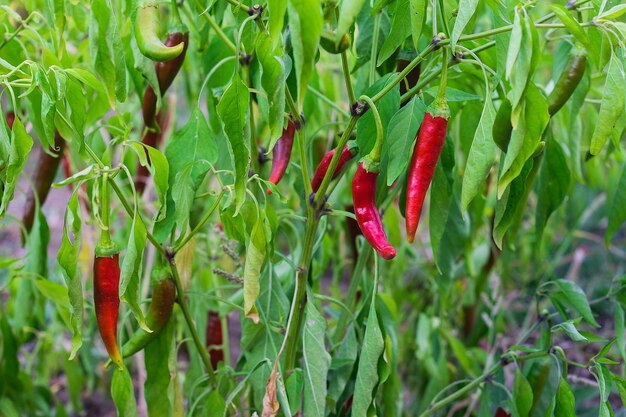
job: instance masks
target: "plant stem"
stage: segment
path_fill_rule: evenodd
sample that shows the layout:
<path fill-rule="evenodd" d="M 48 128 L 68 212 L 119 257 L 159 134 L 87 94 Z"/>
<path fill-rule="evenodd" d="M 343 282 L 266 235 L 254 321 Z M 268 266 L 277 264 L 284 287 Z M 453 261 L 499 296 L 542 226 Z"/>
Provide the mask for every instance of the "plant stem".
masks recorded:
<path fill-rule="evenodd" d="M 250 158 L 252 170 L 253 173 L 260 173 L 259 153 L 259 149 L 257 143 L 255 122 L 254 115 L 254 100 L 250 99 L 249 102 L 249 115 L 250 136 L 249 140 L 250 154 Z M 249 65 L 244 65 L 242 69 L 249 89 L 253 89 L 250 67 Z"/>
<path fill-rule="evenodd" d="M 293 298 L 291 319 L 288 324 L 285 340 L 284 367 L 286 375 L 290 375 L 294 368 L 300 335 L 301 324 L 303 320 L 306 301 L 306 290 L 308 273 L 308 269 L 310 265 L 315 241 L 318 219 L 308 217 L 304 245 L 301 258 L 296 274 L 296 290 Z"/>
<path fill-rule="evenodd" d="M 116 194 L 118 198 L 124 207 L 126 211 L 131 217 L 134 215 L 134 211 L 128 202 L 119 186 L 113 181 L 109 181 L 110 186 Z M 152 234 L 147 230 L 147 226 L 146 229 L 147 237 L 156 249 L 162 256 L 166 256 L 165 250 Z M 142 216 L 138 216 L 141 222 L 143 222 Z"/>
<path fill-rule="evenodd" d="M 343 73 L 345 81 L 346 88 L 350 105 L 354 104 L 356 100 L 354 91 L 351 79 L 348 61 L 347 55 L 347 51 L 343 51 L 341 54 L 342 66 Z"/>
<path fill-rule="evenodd" d="M 376 72 L 376 64 L 378 45 L 379 34 L 380 30 L 381 12 L 378 12 L 376 16 L 375 16 L 373 32 L 372 45 L 370 60 L 369 85 L 373 85 Z"/>
<path fill-rule="evenodd" d="M 302 176 L 307 197 L 312 193 L 311 181 L 306 154 L 306 149 L 305 121 L 301 116 L 297 106 L 288 88 L 285 89 L 286 95 L 286 100 L 294 119 L 298 123 L 299 127 L 296 132 L 298 140 L 298 145 Z"/>
<path fill-rule="evenodd" d="M 375 103 L 385 96 L 388 93 L 400 82 L 421 62 L 423 61 L 428 54 L 434 50 L 435 46 L 433 43 L 430 43 L 419 55 L 408 64 L 402 72 L 400 72 L 393 82 L 385 86 L 382 90 L 372 97 L 372 101 Z M 440 44 L 444 41 L 442 41 L 438 44 Z"/>
<path fill-rule="evenodd" d="M 212 367 L 210 357 L 198 334 L 196 327 L 188 307 L 185 297 L 184 291 L 178 270 L 177 269 L 174 256 L 170 256 L 168 259 L 171 266 L 172 274 L 178 295 L 177 300 L 181 308 L 184 317 L 192 336 L 192 338 L 200 355 L 212 385 L 216 386 L 216 379 L 214 370 Z"/>
<path fill-rule="evenodd" d="M 246 14 L 250 14 L 250 8 L 242 3 L 236 0 L 228 0 L 226 1 L 240 10 L 246 13 Z"/>
<path fill-rule="evenodd" d="M 346 111 L 339 105 L 333 101 L 331 100 L 322 93 L 314 88 L 310 86 L 306 89 L 312 93 L 322 101 L 327 104 L 331 107 L 338 111 L 341 115 L 348 117 L 351 115 Z"/>
<path fill-rule="evenodd" d="M 425 417 L 443 408 L 444 407 L 478 388 L 485 380 L 499 371 L 503 366 L 503 362 L 499 362 L 494 365 L 487 371 L 459 390 L 442 399 L 432 404 L 423 412 L 418 417 Z M 539 358 L 547 356 L 549 352 L 537 352 L 515 358 L 517 363 L 527 360 Z"/>
<path fill-rule="evenodd" d="M 196 3 L 199 8 L 204 11 L 202 14 L 205 18 L 209 24 L 215 31 L 218 36 L 226 45 L 233 53 L 237 54 L 237 48 L 234 43 L 230 41 L 226 35 L 215 21 L 210 15 L 207 10 L 204 10 L 204 7 L 199 0 L 196 0 Z"/>
<path fill-rule="evenodd" d="M 215 210 L 219 205 L 221 199 L 225 193 L 225 189 L 222 189 L 215 201 L 208 211 L 201 220 L 188 235 L 184 238 L 182 242 L 180 242 L 174 251 L 174 253 L 178 253 L 189 241 L 199 230 L 208 221 Z"/>
<path fill-rule="evenodd" d="M 112 246 L 112 243 L 110 235 L 110 198 L 109 177 L 107 173 L 105 173 L 102 178 L 100 194 L 101 215 L 102 223 L 104 227 L 101 231 L 100 238 L 97 246 L 107 247 L 107 248 Z"/>
<path fill-rule="evenodd" d="M 335 152 L 327 171 L 319 188 L 315 195 L 314 202 L 314 207 L 319 207 L 325 195 L 325 193 L 332 179 L 333 174 L 338 164 L 340 158 L 341 152 Z M 355 115 L 350 118 L 349 123 L 339 141 L 335 149 L 342 149 L 348 141 L 359 117 Z"/>

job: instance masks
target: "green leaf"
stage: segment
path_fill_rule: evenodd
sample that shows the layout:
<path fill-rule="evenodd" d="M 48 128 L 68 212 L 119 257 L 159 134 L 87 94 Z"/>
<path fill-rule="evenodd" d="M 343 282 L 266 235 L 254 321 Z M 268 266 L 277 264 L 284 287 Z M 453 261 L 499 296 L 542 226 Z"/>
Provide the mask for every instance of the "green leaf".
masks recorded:
<path fill-rule="evenodd" d="M 422 120 L 426 111 L 426 106 L 416 95 L 411 101 L 394 114 L 388 124 L 389 128 L 388 140 L 383 145 L 388 147 L 387 152 L 389 156 L 389 160 L 387 168 L 387 185 L 389 186 L 395 182 L 402 173 L 406 171 L 410 158 L 412 145 L 415 141 Z"/>
<path fill-rule="evenodd" d="M 302 392 L 303 384 L 304 384 L 302 372 L 301 368 L 295 368 L 294 371 L 287 379 L 285 388 L 290 405 L 290 410 L 289 410 L 292 415 L 296 415 L 300 408 Z"/>
<path fill-rule="evenodd" d="M 525 91 L 525 96 L 520 106 L 514 108 L 512 117 L 513 121 L 513 130 L 507 153 L 502 167 L 500 171 L 500 177 L 498 183 L 498 198 L 501 198 L 509 184 L 518 176 L 520 175 L 526 162 L 534 153 L 546 127 L 549 121 L 549 116 L 547 102 L 545 98 L 533 83 L 529 83 Z"/>
<path fill-rule="evenodd" d="M 167 324 L 145 348 L 144 353 L 144 360 L 146 372 L 146 379 L 144 385 L 146 403 L 149 417 L 167 417 L 172 415 L 173 401 L 170 387 L 173 382 L 172 375 L 176 373 L 176 369 L 172 367 L 172 361 L 175 360 L 175 350 L 173 345 L 174 321 L 170 320 Z"/>
<path fill-rule="evenodd" d="M 119 289 L 119 295 L 121 300 L 127 303 L 140 327 L 149 332 L 144 316 L 139 304 L 141 272 L 142 272 L 143 254 L 146 245 L 147 235 L 146 228 L 140 216 L 137 195 L 135 193 L 135 206 L 130 233 L 124 258 L 121 267 L 121 273 Z"/>
<path fill-rule="evenodd" d="M 325 319 L 312 302 L 308 302 L 306 306 L 305 319 L 302 338 L 302 343 L 304 367 L 303 415 L 309 416 L 322 417 L 326 415 L 325 410 L 327 391 L 327 376 L 331 360 L 330 356 L 326 350 L 324 340 L 326 329 L 326 323 Z"/>
<path fill-rule="evenodd" d="M 260 215 L 252 230 L 246 253 L 246 257 L 244 269 L 244 312 L 246 317 L 250 318 L 257 324 L 259 320 L 259 316 L 255 304 L 260 292 L 260 288 L 259 279 L 266 254 L 266 245 L 267 239 L 265 233 L 264 218 Z"/>
<path fill-rule="evenodd" d="M 357 140 L 359 147 L 359 155 L 363 156 L 369 153 L 373 147 L 376 137 L 376 127 L 373 112 L 368 111 L 357 121 Z M 397 84 L 391 91 L 380 100 L 376 104 L 382 122 L 384 133 L 384 140 L 387 141 L 389 127 L 389 123 L 393 116 L 398 110 L 400 106 L 400 100 L 399 87 Z M 363 93 L 371 97 L 380 91 L 387 85 L 391 83 L 395 80 L 395 73 L 390 73 L 378 80 Z"/>
<path fill-rule="evenodd" d="M 44 280 L 35 280 L 34 285 L 41 294 L 55 304 L 58 312 L 65 325 L 70 329 L 72 325 L 71 320 L 71 306 L 67 290 L 63 285 L 48 280 Z"/>
<path fill-rule="evenodd" d="M 281 135 L 283 126 L 285 105 L 285 68 L 282 56 L 282 50 L 281 45 L 273 49 L 271 40 L 265 32 L 260 32 L 257 37 L 256 49 L 258 58 L 263 70 L 261 81 L 263 88 L 267 94 L 269 106 L 269 113 L 267 116 L 271 132 L 271 139 L 270 144 L 267 150 L 269 152 Z"/>
<path fill-rule="evenodd" d="M 249 93 L 247 87 L 241 80 L 237 72 L 231 82 L 225 91 L 217 106 L 217 110 L 223 123 L 224 130 L 229 140 L 234 160 L 235 172 L 236 215 L 246 199 L 246 184 L 248 177 L 249 157 L 250 153 L 249 144 L 250 128 L 247 122 L 248 114 Z"/>
<path fill-rule="evenodd" d="M 589 151 L 591 155 L 597 155 L 600 151 L 608 139 L 613 133 L 615 125 L 624 111 L 626 88 L 626 78 L 623 66 L 616 54 L 612 53 L 608 67 L 604 89 L 602 95 L 602 100 L 599 113 L 594 132 L 592 137 Z"/>
<path fill-rule="evenodd" d="M 452 50 L 454 50 L 457 42 L 462 33 L 466 26 L 469 22 L 474 14 L 478 5 L 478 0 L 460 0 L 457 17 L 455 21 L 454 27 L 452 33 L 450 37 Z"/>
<path fill-rule="evenodd" d="M 384 341 L 377 317 L 375 306 L 376 297 L 373 297 L 370 306 L 369 316 L 367 321 L 365 333 L 362 344 L 355 384 L 353 401 L 352 406 L 352 415 L 359 416 L 366 416 L 369 408 L 375 396 L 374 390 L 378 382 L 378 361 L 384 350 Z"/>
<path fill-rule="evenodd" d="M 214 164 L 217 159 L 217 153 L 216 144 L 210 133 L 205 118 L 197 107 L 191 115 L 186 125 L 180 130 L 176 132 L 168 142 L 165 153 L 169 165 L 168 174 L 168 189 L 166 205 L 162 207 L 161 212 L 166 211 L 165 216 L 158 214 L 159 221 L 155 227 L 155 233 L 160 242 L 168 238 L 175 221 L 182 233 L 187 229 L 191 207 L 195 194 L 209 169 L 209 164 Z M 163 165 L 161 158 L 157 156 L 154 162 Z M 159 179 L 159 183 L 163 180 Z"/>
<path fill-rule="evenodd" d="M 590 43 L 589 39 L 580 23 L 573 18 L 569 10 L 563 6 L 559 4 L 560 5 L 551 5 L 550 8 L 566 27 L 569 32 L 580 42 L 584 45 L 587 50 L 591 50 L 594 48 Z"/>
<path fill-rule="evenodd" d="M 410 0 L 397 0 L 394 11 L 393 18 L 391 22 L 391 30 L 387 38 L 380 49 L 376 66 L 379 66 L 395 53 L 395 52 L 404 42 L 410 33 L 411 29 L 411 14 L 406 12 L 410 5 Z"/>
<path fill-rule="evenodd" d="M 132 381 L 127 368 L 120 369 L 116 367 L 113 372 L 113 376 L 111 384 L 111 394 L 119 417 L 133 417 L 138 415 L 134 394 Z"/>
<path fill-rule="evenodd" d="M 536 212 L 535 224 L 537 239 L 540 242 L 545 227 L 551 215 L 564 201 L 569 189 L 571 177 L 566 157 L 559 143 L 553 137 L 548 137 L 546 141 L 543 160 L 539 176 L 539 182 L 537 191 L 538 197 Z"/>
<path fill-rule="evenodd" d="M 329 403 L 332 409 L 336 410 L 337 403 L 350 380 L 357 357 L 358 344 L 354 327 L 350 326 L 347 331 L 345 336 L 339 345 L 338 349 L 332 356 L 328 380 L 328 395 Z"/>
<path fill-rule="evenodd" d="M 77 265 L 81 244 L 81 215 L 77 192 L 81 187 L 76 187 L 75 192 L 71 195 L 65 215 L 61 245 L 57 254 L 57 259 L 62 271 L 67 287 L 70 304 L 72 335 L 72 347 L 70 359 L 74 358 L 82 343 L 83 304 L 82 281 L 80 270 Z"/>
<path fill-rule="evenodd" d="M 612 373 L 613 382 L 614 382 L 616 386 L 622 402 L 623 407 L 626 407 L 626 380 L 625 380 L 617 375 L 613 374 Z"/>
<path fill-rule="evenodd" d="M 480 191 L 482 188 L 496 157 L 496 146 L 492 138 L 492 130 L 496 112 L 490 97 L 491 96 L 487 96 L 480 120 L 477 128 L 474 137 L 468 156 L 463 179 L 461 199 L 461 208 L 462 212 L 466 211 L 469 204 Z"/>
<path fill-rule="evenodd" d="M 574 282 L 562 279 L 552 281 L 561 290 L 557 293 L 551 294 L 551 297 L 557 295 L 562 295 L 558 300 L 580 314 L 583 318 L 586 321 L 594 327 L 599 327 L 599 325 L 594 318 L 587 298 L 583 290 Z"/>
<path fill-rule="evenodd" d="M 624 311 L 619 301 L 614 301 L 614 310 L 615 330 L 616 340 L 622 360 L 622 361 L 626 361 L 626 335 L 624 323 L 625 320 Z"/>
<path fill-rule="evenodd" d="M 609 207 L 608 218 L 608 223 L 605 236 L 605 244 L 608 246 L 611 240 L 615 235 L 619 229 L 626 220 L 626 194 L 622 191 L 626 189 L 626 164 L 624 164 L 623 170 Z"/>
<path fill-rule="evenodd" d="M 513 390 L 513 397 L 515 401 L 515 406 L 520 417 L 528 417 L 533 404 L 533 391 L 530 384 L 520 369 L 517 368 L 515 375 Z"/>
<path fill-rule="evenodd" d="M 500 199 L 496 202 L 494 225 L 493 238 L 498 248 L 502 249 L 503 240 L 506 233 L 516 220 L 517 215 L 526 203 L 529 190 L 527 190 L 527 179 L 533 175 L 533 170 L 537 170 L 535 164 L 540 163 L 536 160 L 530 159 L 524 166 L 519 176 L 513 180 Z"/>
<path fill-rule="evenodd" d="M 597 18 L 600 19 L 612 20 L 616 19 L 626 13 L 626 4 L 621 4 L 615 6 L 599 15 Z"/>
<path fill-rule="evenodd" d="M 121 102 L 126 101 L 126 66 L 121 39 L 117 25 L 118 20 L 113 12 L 114 8 L 110 0 L 94 0 L 91 5 L 91 10 L 89 30 L 89 54 L 93 68 L 98 72 L 106 87 L 111 107 L 115 107 L 115 99 Z"/>
<path fill-rule="evenodd" d="M 17 180 L 25 164 L 28 155 L 32 147 L 33 142 L 32 138 L 28 135 L 20 119 L 16 117 L 13 125 L 10 142 L 7 150 L 7 154 L 0 155 L 4 166 L 0 170 L 0 189 L 2 192 L 2 198 L 0 204 L 0 218 L 4 215 L 7 209 L 9 203 L 13 198 Z"/>
<path fill-rule="evenodd" d="M 588 342 L 588 339 L 581 334 L 576 327 L 574 320 L 570 320 L 553 326 L 553 331 L 561 330 L 565 332 L 573 341 L 578 342 Z"/>
<path fill-rule="evenodd" d="M 600 399 L 602 403 L 607 402 L 611 391 L 612 386 L 611 373 L 605 365 L 596 362 L 595 368 L 597 373 L 597 377 L 600 394 Z"/>
<path fill-rule="evenodd" d="M 137 142 L 129 142 L 130 148 L 135 152 L 139 159 L 140 164 L 148 169 L 154 180 L 155 188 L 157 196 L 158 204 L 155 204 L 158 211 L 158 215 L 156 221 L 162 220 L 165 216 L 167 212 L 166 207 L 166 199 L 169 186 L 168 180 L 169 176 L 169 164 L 164 154 L 156 148 Z"/>
<path fill-rule="evenodd" d="M 336 36 L 337 43 L 345 33 L 348 32 L 354 23 L 357 16 L 363 7 L 365 0 L 342 0 L 340 9 L 339 13 L 339 17 L 337 25 Z"/>
<path fill-rule="evenodd" d="M 207 417 L 221 417 L 225 415 L 227 406 L 226 403 L 219 390 L 212 390 L 208 397 L 204 407 L 205 412 Z"/>
<path fill-rule="evenodd" d="M 571 389 L 569 385 L 565 379 L 561 377 L 558 387 L 556 401 L 554 411 L 554 417 L 575 417 L 575 398 Z"/>
<path fill-rule="evenodd" d="M 268 0 L 269 19 L 268 28 L 274 46 L 278 45 L 280 41 L 280 34 L 282 30 L 284 22 L 284 16 L 287 9 L 287 0 Z"/>
<path fill-rule="evenodd" d="M 411 18 L 411 32 L 413 40 L 413 45 L 416 50 L 418 49 L 418 43 L 420 38 L 422 34 L 425 23 L 427 11 L 428 1 L 426 0 L 409 0 L 409 11 Z"/>
<path fill-rule="evenodd" d="M 321 8 L 320 0 L 289 0 L 288 4 L 290 32 L 293 49 L 294 61 L 298 83 L 298 103 L 302 104 L 305 96 L 307 87 L 313 75 L 316 55 L 320 36 L 324 23 Z M 364 0 L 356 0 L 362 3 Z"/>

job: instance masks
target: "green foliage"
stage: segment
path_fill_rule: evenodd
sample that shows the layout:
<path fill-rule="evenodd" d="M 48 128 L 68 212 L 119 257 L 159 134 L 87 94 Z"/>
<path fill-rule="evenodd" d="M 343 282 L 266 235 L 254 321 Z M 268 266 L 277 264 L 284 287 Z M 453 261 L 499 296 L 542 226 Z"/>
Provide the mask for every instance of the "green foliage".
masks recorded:
<path fill-rule="evenodd" d="M 90 415 L 112 413 L 124 416 L 440 416 L 520 417 L 619 416 L 626 403 L 624 310 L 626 303 L 626 164 L 624 154 L 626 79 L 626 8 L 619 0 L 570 2 L 566 5 L 541 2 L 454 0 L 268 0 L 257 7 L 238 0 L 148 1 L 157 11 L 160 40 L 170 31 L 189 28 L 189 43 L 183 65 L 170 89 L 155 100 L 160 128 L 147 134 L 141 105 L 146 87 L 158 92 L 161 67 L 140 52 L 141 26 L 134 18 L 143 1 L 12 0 L 0 8 L 0 416 Z M 178 297 L 171 319 L 140 354 L 125 360 L 123 370 L 110 365 L 95 322 L 92 268 L 94 244 L 105 229 L 109 212 L 111 238 L 122 251 L 118 340 L 120 346 L 145 324 L 144 315 L 151 298 L 150 272 L 169 264 Z M 425 113 L 439 110 L 439 90 L 445 93 L 451 117 L 414 246 L 407 243 L 404 231 L 406 175 Z M 379 259 L 354 221 L 351 186 L 356 163 L 368 157 L 380 133 L 383 140 L 376 200 L 386 232 L 398 255 L 391 261 Z M 582 78 L 560 112 L 550 115 L 548 99 L 577 48 L 585 49 L 588 58 Z M 325 153 L 349 142 L 359 149 L 345 170 L 311 195 L 310 176 Z M 289 116 L 299 124 L 285 177 L 266 194 L 271 153 Z M 37 149 L 64 158 L 48 199 L 29 181 L 41 166 Z M 32 192 L 36 210 L 31 230 L 22 229 L 24 200 Z M 105 175 L 111 185 L 111 207 L 103 207 L 98 185 Z M 358 97 L 365 94 L 377 108 L 379 126 L 370 105 Z M 412 69 L 404 80 L 399 76 L 407 61 Z M 55 148 L 55 138 L 65 141 L 64 149 Z"/>

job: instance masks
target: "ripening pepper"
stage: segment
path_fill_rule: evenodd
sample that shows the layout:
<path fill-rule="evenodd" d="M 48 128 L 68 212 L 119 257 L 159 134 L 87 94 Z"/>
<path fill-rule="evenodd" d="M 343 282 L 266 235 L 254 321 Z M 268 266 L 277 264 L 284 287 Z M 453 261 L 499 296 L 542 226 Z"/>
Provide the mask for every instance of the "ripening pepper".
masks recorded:
<path fill-rule="evenodd" d="M 179 44 L 168 46 L 161 41 L 158 34 L 160 26 L 159 2 L 156 0 L 134 0 L 134 18 L 133 25 L 134 35 L 140 52 L 145 56 L 155 61 L 166 61 L 174 59 L 182 53 L 185 45 Z"/>
<path fill-rule="evenodd" d="M 556 114 L 563 106 L 571 96 L 580 82 L 585 72 L 587 59 L 585 48 L 574 48 L 566 65 L 548 99 L 548 109 L 550 116 Z"/>
<path fill-rule="evenodd" d="M 161 97 L 163 97 L 168 89 L 170 87 L 181 68 L 185 59 L 189 36 L 189 33 L 183 28 L 168 34 L 165 44 L 169 46 L 183 45 L 182 52 L 176 57 L 168 61 L 155 63 L 155 70 L 158 82 Z M 157 101 L 156 91 L 148 84 L 145 91 L 142 102 L 142 109 L 144 124 L 150 129 L 158 129 L 156 117 Z"/>
<path fill-rule="evenodd" d="M 223 336 L 222 322 L 219 313 L 213 310 L 209 310 L 207 320 L 205 337 L 206 335 L 206 345 L 210 355 L 211 362 L 213 369 L 217 369 L 220 362 L 224 362 Z"/>
<path fill-rule="evenodd" d="M 294 140 L 295 130 L 296 130 L 294 121 L 289 117 L 287 128 L 284 128 L 281 136 L 276 143 L 273 150 L 272 163 L 269 180 L 272 184 L 278 184 L 284 175 L 290 160 Z M 271 194 L 271 190 L 268 188 L 266 193 Z"/>
<path fill-rule="evenodd" d="M 313 175 L 311 183 L 313 192 L 317 192 L 327 172 L 333 157 L 336 151 L 336 147 L 330 151 L 326 153 L 318 165 Z M 347 165 L 350 160 L 357 154 L 356 142 L 353 142 L 345 145 L 341 153 L 341 155 L 331 179 L 335 179 Z"/>
<path fill-rule="evenodd" d="M 157 336 L 166 325 L 171 317 L 176 296 L 176 288 L 172 279 L 169 273 L 166 269 L 155 269 L 153 274 L 152 289 L 152 298 L 146 318 L 146 324 L 152 332 L 150 333 L 140 328 L 133 335 L 122 347 L 122 356 L 126 358 L 131 356 L 145 347 Z"/>
<path fill-rule="evenodd" d="M 123 367 L 122 358 L 118 347 L 117 338 L 117 325 L 119 310 L 119 285 L 120 277 L 119 254 L 116 246 L 111 244 L 107 246 L 97 246 L 94 264 L 94 300 L 97 323 L 100 334 L 111 360 L 119 367 Z"/>
<path fill-rule="evenodd" d="M 366 161 L 361 161 L 353 178 L 352 187 L 352 195 L 355 215 L 360 228 L 365 238 L 370 244 L 384 259 L 388 260 L 396 257 L 396 249 L 388 242 L 376 203 L 376 184 L 378 173 L 377 164 L 369 164 L 369 170 L 365 167 Z"/>

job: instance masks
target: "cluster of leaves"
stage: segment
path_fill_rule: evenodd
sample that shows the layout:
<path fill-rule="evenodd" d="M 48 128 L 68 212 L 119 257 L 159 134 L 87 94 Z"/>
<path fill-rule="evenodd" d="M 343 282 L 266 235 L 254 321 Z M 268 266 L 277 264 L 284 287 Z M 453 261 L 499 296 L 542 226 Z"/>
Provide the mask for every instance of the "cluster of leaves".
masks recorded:
<path fill-rule="evenodd" d="M 66 156 L 73 173 L 56 183 L 65 213 L 61 237 L 51 236 L 46 215 L 39 208 L 21 260 L 10 245 L 0 261 L 0 415 L 64 415 L 86 409 L 84 395 L 109 389 L 119 415 L 136 415 L 144 402 L 134 389 L 142 385 L 148 415 L 271 415 L 340 416 L 435 414 L 493 416 L 498 406 L 517 416 L 611 416 L 619 394 L 625 400 L 624 264 L 626 167 L 621 139 L 625 128 L 626 7 L 617 1 L 579 0 L 564 7 L 514 1 L 438 0 L 363 1 L 271 0 L 257 9 L 244 2 L 187 0 L 177 5 L 190 34 L 190 46 L 179 78 L 160 106 L 172 116 L 161 150 L 142 144 L 140 101 L 147 84 L 158 90 L 153 64 L 139 52 L 132 31 L 133 0 L 16 0 L 0 7 L 0 80 L 2 112 L 14 111 L 17 117 L 12 130 L 0 119 L 0 215 L 19 213 L 19 197 L 32 147 L 53 148 L 56 130 L 67 143 Z M 101 221 L 97 178 L 108 175 L 113 188 L 113 238 L 123 250 L 121 286 L 121 342 L 144 322 L 142 303 L 149 300 L 149 276 L 156 256 L 170 262 L 180 291 L 173 319 L 138 359 L 127 360 L 126 370 L 104 370 L 106 358 L 94 321 L 90 264 Z M 349 113 L 362 93 L 373 98 L 382 122 L 384 141 L 378 197 L 391 243 L 399 248 L 396 260 L 382 263 L 359 234 L 351 212 L 350 180 L 354 166 L 321 195 L 308 195 L 311 168 L 334 143 L 343 146 L 355 128 L 360 159 L 373 148 L 377 127 L 372 113 Z M 417 247 L 406 244 L 401 233 L 405 173 L 422 117 L 436 94 L 442 64 L 449 65 L 447 96 L 452 114 L 448 137 L 432 183 L 428 211 Z M 293 162 L 270 198 L 266 195 L 268 167 L 263 158 L 279 138 L 287 111 L 306 122 L 297 134 Z M 563 109 L 550 118 L 547 100 L 575 42 L 585 48 L 590 59 L 584 77 Z M 207 354 L 209 315 L 221 316 L 226 361 L 214 369 Z M 511 106 L 511 133 L 506 152 L 498 150 L 492 134 L 498 108 L 507 100 Z M 136 194 L 132 177 L 138 163 L 149 168 L 154 186 L 143 197 Z M 407 60 L 422 66 L 418 84 L 404 86 L 396 67 Z M 320 48 L 320 39 L 340 42 L 347 33 L 352 46 L 339 56 Z M 432 44 L 433 35 L 443 31 L 447 37 L 437 46 L 453 50 L 452 61 L 443 63 Z M 171 5 L 161 7 L 165 32 Z"/>

